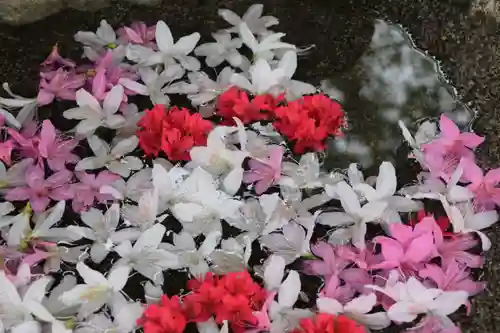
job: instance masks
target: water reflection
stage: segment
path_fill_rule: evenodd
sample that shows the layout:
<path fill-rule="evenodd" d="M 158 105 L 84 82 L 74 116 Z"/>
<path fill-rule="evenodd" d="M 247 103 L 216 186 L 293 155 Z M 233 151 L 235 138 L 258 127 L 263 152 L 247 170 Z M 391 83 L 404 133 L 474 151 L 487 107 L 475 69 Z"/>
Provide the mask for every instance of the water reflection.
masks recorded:
<path fill-rule="evenodd" d="M 348 117 L 349 127 L 344 137 L 330 141 L 327 163 L 329 167 L 346 167 L 348 163 L 356 161 L 366 168 L 376 165 L 383 160 L 395 160 L 396 150 L 402 143 L 402 137 L 397 123 L 400 119 L 404 121 L 408 128 L 413 129 L 423 120 L 437 117 L 440 113 L 445 113 L 462 127 L 467 127 L 475 113 L 457 99 L 455 89 L 447 83 L 435 60 L 416 48 L 409 35 L 399 26 L 379 20 L 375 22 L 375 28 L 369 48 L 352 69 L 322 83 L 323 91 L 342 102 Z"/>

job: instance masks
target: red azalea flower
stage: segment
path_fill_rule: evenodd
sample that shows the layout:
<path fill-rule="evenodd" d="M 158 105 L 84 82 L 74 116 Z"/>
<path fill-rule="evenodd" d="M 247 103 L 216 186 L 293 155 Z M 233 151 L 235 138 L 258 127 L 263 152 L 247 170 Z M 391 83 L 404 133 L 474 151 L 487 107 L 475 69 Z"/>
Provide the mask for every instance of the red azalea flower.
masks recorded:
<path fill-rule="evenodd" d="M 295 329 L 292 333 L 366 333 L 365 328 L 361 326 L 351 319 L 343 315 L 334 315 L 323 313 L 318 313 L 315 317 L 302 319 L 300 322 L 300 327 Z"/>
<path fill-rule="evenodd" d="M 186 161 L 190 159 L 189 150 L 194 146 L 206 145 L 207 137 L 212 128 L 212 123 L 202 118 L 200 114 L 191 114 L 187 109 L 183 108 L 173 107 L 166 112 L 164 105 L 155 105 L 152 110 L 147 110 L 145 114 L 137 124 L 140 128 L 137 132 L 140 147 L 148 155 L 158 156 L 161 151 L 165 153 L 170 160 L 175 161 L 184 160 Z"/>
<path fill-rule="evenodd" d="M 170 299 L 166 295 L 162 296 L 160 304 L 153 304 L 147 307 L 144 312 L 143 317 L 138 320 L 138 324 L 142 325 L 145 333 L 181 333 L 184 331 L 186 324 L 186 318 L 185 318 L 180 305 L 179 299 L 176 295 Z"/>
<path fill-rule="evenodd" d="M 247 298 L 251 307 L 255 310 L 259 310 L 262 306 L 264 302 L 267 295 L 264 289 L 256 283 L 255 283 L 250 275 L 246 270 L 241 272 L 233 272 L 229 273 L 222 278 L 220 282 L 222 287 L 225 289 L 226 293 L 233 295 L 242 295 Z"/>
<path fill-rule="evenodd" d="M 190 321 L 195 322 L 201 322 L 205 321 L 215 313 L 219 307 L 225 290 L 217 285 L 218 279 L 213 277 L 212 273 L 207 273 L 203 282 L 201 282 L 195 279 L 188 281 L 188 288 L 194 292 L 186 296 L 184 301 L 185 305 L 185 311 Z"/>
<path fill-rule="evenodd" d="M 259 95 L 250 100 L 250 98 L 246 92 L 236 87 L 232 87 L 219 96 L 216 107 L 217 114 L 223 118 L 222 125 L 235 125 L 233 117 L 237 117 L 245 124 L 251 123 L 264 120 L 268 120 L 279 102 L 279 98 L 277 99 L 273 96 L 269 94 Z"/>
<path fill-rule="evenodd" d="M 418 210 L 416 218 L 410 218 L 408 222 L 410 226 L 414 227 L 424 218 L 428 216 L 434 217 L 434 219 L 443 233 L 443 236 L 448 237 L 455 237 L 456 235 L 452 232 L 445 231 L 449 228 L 449 227 L 451 223 L 448 217 L 446 216 L 438 216 L 436 219 L 431 212 L 430 214 L 423 209 L 419 211 Z"/>
<path fill-rule="evenodd" d="M 301 154 L 308 150 L 317 151 L 323 151 L 326 147 L 326 139 L 330 136 L 335 136 L 342 135 L 341 129 L 346 125 L 344 114 L 339 104 L 322 94 L 305 96 L 300 99 L 290 102 L 286 106 L 282 106 L 275 109 L 276 120 L 273 124 L 277 131 L 295 143 L 293 149 L 295 153 Z"/>
<path fill-rule="evenodd" d="M 226 320 L 229 322 L 234 333 L 241 333 L 245 331 L 247 326 L 256 326 L 258 322 L 257 318 L 253 314 L 253 310 L 249 304 L 249 300 L 243 295 L 237 295 L 235 296 L 227 294 L 222 297 L 222 302 L 216 313 L 216 320 L 218 323 L 222 323 Z"/>
<path fill-rule="evenodd" d="M 137 124 L 140 129 L 136 132 L 139 139 L 139 144 L 142 150 L 148 155 L 152 155 L 157 157 L 162 147 L 161 143 L 161 139 L 163 136 L 164 123 L 164 119 L 166 115 L 165 110 L 163 105 L 156 105 L 150 110 L 146 110 L 144 115 Z"/>

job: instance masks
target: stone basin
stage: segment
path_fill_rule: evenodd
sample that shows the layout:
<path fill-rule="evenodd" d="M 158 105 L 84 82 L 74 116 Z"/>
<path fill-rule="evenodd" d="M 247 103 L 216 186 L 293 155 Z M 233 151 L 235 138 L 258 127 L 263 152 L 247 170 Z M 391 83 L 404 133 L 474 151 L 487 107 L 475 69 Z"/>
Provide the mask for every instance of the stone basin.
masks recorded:
<path fill-rule="evenodd" d="M 299 63 L 298 75 L 301 80 L 319 83 L 317 78 L 326 78 L 349 70 L 360 58 L 369 46 L 373 32 L 375 19 L 384 19 L 401 24 L 411 35 L 418 46 L 437 59 L 450 82 L 456 88 L 460 99 L 479 114 L 473 127 L 479 134 L 487 134 L 487 141 L 479 155 L 483 167 L 491 167 L 500 165 L 500 51 L 500 17 L 494 1 L 429 0 L 270 0 L 265 2 L 265 12 L 280 18 L 279 30 L 285 32 L 289 41 L 300 46 L 315 45 L 314 50 Z M 79 30 L 95 30 L 102 18 L 114 26 L 140 20 L 150 23 L 162 19 L 168 22 L 175 35 L 198 31 L 204 36 L 220 27 L 221 22 L 217 15 L 217 8 L 225 7 L 242 14 L 253 1 L 243 0 L 182 0 L 154 1 L 137 0 L 110 2 L 98 0 L 0 0 L 0 30 L 0 82 L 10 82 L 13 91 L 27 97 L 35 95 L 38 78 L 38 65 L 47 55 L 55 43 L 59 43 L 61 51 L 75 56 L 74 33 Z M 488 290 L 473 299 L 473 316 L 460 318 L 459 322 L 464 332 L 498 333 L 500 326 L 500 251 L 500 225 L 489 233 L 494 247 L 487 253 L 487 261 L 483 278 L 488 281 Z"/>

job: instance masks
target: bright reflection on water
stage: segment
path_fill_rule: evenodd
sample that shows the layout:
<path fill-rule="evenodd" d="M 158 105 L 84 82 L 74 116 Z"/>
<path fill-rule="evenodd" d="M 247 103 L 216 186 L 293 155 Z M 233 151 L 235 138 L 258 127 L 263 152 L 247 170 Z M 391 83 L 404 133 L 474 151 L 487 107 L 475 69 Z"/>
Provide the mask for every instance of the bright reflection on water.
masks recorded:
<path fill-rule="evenodd" d="M 402 143 L 402 136 L 399 129 L 398 120 L 402 119 L 411 131 L 423 120 L 436 117 L 444 112 L 462 127 L 468 127 L 475 113 L 458 100 L 454 88 L 447 83 L 435 60 L 416 48 L 410 37 L 400 26 L 381 21 L 376 21 L 374 34 L 368 49 L 352 69 L 323 83 L 323 90 L 332 97 L 338 99 L 345 108 L 349 127 L 343 138 L 338 138 L 330 142 L 327 163 L 328 167 L 345 167 L 352 162 L 357 162 L 366 169 L 384 160 L 394 161 L 396 150 Z"/>

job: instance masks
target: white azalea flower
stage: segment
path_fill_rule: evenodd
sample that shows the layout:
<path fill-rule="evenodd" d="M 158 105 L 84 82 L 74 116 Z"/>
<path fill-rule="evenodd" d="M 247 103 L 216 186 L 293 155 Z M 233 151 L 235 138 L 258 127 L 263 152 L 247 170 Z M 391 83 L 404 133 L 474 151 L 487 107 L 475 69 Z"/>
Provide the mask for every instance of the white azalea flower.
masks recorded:
<path fill-rule="evenodd" d="M 272 16 L 262 16 L 263 10 L 263 4 L 252 4 L 245 13 L 242 18 L 232 11 L 227 9 L 219 9 L 218 14 L 227 22 L 234 26 L 233 27 L 225 30 L 229 32 L 238 32 L 238 27 L 243 23 L 245 23 L 253 33 L 264 35 L 268 32 L 267 28 L 278 24 L 279 22 L 277 18 Z"/>
<path fill-rule="evenodd" d="M 263 194 L 257 199 L 249 198 L 241 207 L 237 214 L 226 219 L 229 224 L 243 231 L 246 231 L 248 236 L 252 239 L 257 239 L 262 235 L 266 235 L 279 229 L 288 223 L 295 215 L 295 211 L 289 208 L 283 200 L 279 196 L 277 192 L 273 194 Z"/>
<path fill-rule="evenodd" d="M 144 168 L 139 171 L 135 173 L 126 181 L 123 179 L 119 179 L 110 185 L 104 186 L 101 189 L 101 193 L 107 193 L 113 195 L 116 199 L 121 200 L 129 199 L 135 202 L 139 201 L 141 196 L 147 191 L 153 189 L 152 178 L 152 168 Z"/>
<path fill-rule="evenodd" d="M 165 22 L 161 20 L 157 22 L 156 27 L 155 39 L 159 50 L 156 51 L 136 45 L 129 46 L 130 48 L 138 50 L 140 60 L 143 65 L 149 66 L 159 64 L 164 64 L 165 68 L 178 63 L 187 70 L 196 71 L 200 69 L 200 62 L 194 57 L 188 56 L 194 49 L 200 38 L 200 34 L 196 32 L 181 38 L 175 43 L 169 27 Z M 131 60 L 135 60 L 133 55 Z"/>
<path fill-rule="evenodd" d="M 482 248 L 484 252 L 491 248 L 491 241 L 481 230 L 488 228 L 499 220 L 499 216 L 496 210 L 475 212 L 472 203 L 468 202 L 457 205 L 451 205 L 445 196 L 441 195 L 440 199 L 444 209 L 453 227 L 453 231 L 456 233 L 476 233 L 481 240 Z"/>
<path fill-rule="evenodd" d="M 74 241 L 79 237 L 66 228 L 54 228 L 53 226 L 58 223 L 61 219 L 65 210 L 66 202 L 64 201 L 59 201 L 53 208 L 43 213 L 36 217 L 37 222 L 32 229 L 30 224 L 31 210 L 29 206 L 18 215 L 15 219 L 11 220 L 13 224 L 9 231 L 7 243 L 11 246 L 15 247 L 24 246 L 33 239 L 37 239 L 39 241 L 54 242 L 63 241 Z"/>
<path fill-rule="evenodd" d="M 377 221 L 381 218 L 388 205 L 387 202 L 381 201 L 366 202 L 362 207 L 357 196 L 352 187 L 348 185 L 345 181 L 341 181 L 333 186 L 333 188 L 340 198 L 341 204 L 345 212 L 326 212 L 321 214 L 318 223 L 330 226 L 336 227 L 348 225 L 346 229 L 337 229 L 332 235 L 331 240 L 340 235 L 343 238 L 352 239 L 353 244 L 357 247 L 361 248 L 365 246 L 365 237 L 367 229 L 366 223 Z"/>
<path fill-rule="evenodd" d="M 290 84 L 290 72 L 294 65 L 289 62 L 294 60 L 292 56 L 286 56 L 278 63 L 277 67 L 273 69 L 267 60 L 263 59 L 259 59 L 250 67 L 249 71 L 251 82 L 243 74 L 233 74 L 230 79 L 230 83 L 250 92 L 255 95 L 259 95 L 269 93 L 274 95 L 278 95 L 287 89 L 282 88 Z"/>
<path fill-rule="evenodd" d="M 268 248 L 271 252 L 284 258 L 287 264 L 291 263 L 301 256 L 310 255 L 310 242 L 314 228 L 305 228 L 295 222 L 291 222 L 282 227 L 282 232 L 278 233 L 277 232 L 262 236 L 259 241 L 264 247 Z"/>
<path fill-rule="evenodd" d="M 137 124 L 144 114 L 144 111 L 139 112 L 138 108 L 136 104 L 130 103 L 121 108 L 121 112 L 125 120 L 124 124 L 120 127 L 117 131 L 116 137 L 127 138 L 131 136 L 136 134 L 138 128 Z"/>
<path fill-rule="evenodd" d="M 8 279 L 3 270 L 0 270 L 0 328 L 14 332 L 40 332 L 41 328 L 40 323 L 34 321 L 34 315 L 39 321 L 52 324 L 52 333 L 65 333 L 66 331 L 63 324 L 53 317 L 47 309 L 42 305 L 42 301 L 46 292 L 47 286 L 53 280 L 49 277 L 45 276 L 31 283 L 22 297 L 12 282 Z"/>
<path fill-rule="evenodd" d="M 448 183 L 445 183 L 441 178 L 433 176 L 430 172 L 423 172 L 418 175 L 420 184 L 405 187 L 400 190 L 401 193 L 415 199 L 424 199 L 439 200 L 443 194 L 448 202 L 455 203 L 465 202 L 473 199 L 474 195 L 467 187 L 459 185 L 458 184 L 463 174 L 463 168 L 461 162 L 459 164 L 449 179 Z"/>
<path fill-rule="evenodd" d="M 215 274 L 222 275 L 232 272 L 239 272 L 247 266 L 252 252 L 252 240 L 248 237 L 239 237 L 239 240 L 234 238 L 223 239 L 221 243 L 221 248 L 213 251 L 210 255 L 208 259 L 212 264 L 210 268 Z"/>
<path fill-rule="evenodd" d="M 223 181 L 223 187 L 228 194 L 235 194 L 238 190 L 242 182 L 244 171 L 242 165 L 243 161 L 248 155 L 247 153 L 235 148 L 229 149 L 226 143 L 226 136 L 238 129 L 234 127 L 218 126 L 209 133 L 206 146 L 201 146 L 193 147 L 190 152 L 191 160 L 193 165 L 200 166 L 213 175 L 217 177 L 222 177 Z"/>
<path fill-rule="evenodd" d="M 284 275 L 284 265 L 280 264 L 275 266 L 267 265 L 264 275 L 267 278 L 266 285 L 275 288 L 276 286 L 274 282 L 279 282 L 278 293 L 278 300 L 271 303 L 268 311 L 271 322 L 271 328 L 270 333 L 287 332 L 298 326 L 301 319 L 313 316 L 314 314 L 311 310 L 305 309 L 293 308 L 298 299 L 301 289 L 300 275 L 295 271 L 291 270 L 285 280 L 281 282 Z"/>
<path fill-rule="evenodd" d="M 420 210 L 422 208 L 422 204 L 402 196 L 395 195 L 397 184 L 396 171 L 392 163 L 386 161 L 381 163 L 378 176 L 376 182 L 375 188 L 363 182 L 353 185 L 353 189 L 369 202 L 383 202 L 388 205 L 381 218 L 386 224 L 397 223 L 402 223 L 399 212 L 412 212 Z"/>
<path fill-rule="evenodd" d="M 29 158 L 20 161 L 14 164 L 7 169 L 6 168 L 4 163 L 0 162 L 0 190 L 13 187 L 18 187 L 23 185 L 26 183 L 25 179 L 26 179 L 25 175 L 27 170 L 29 166 L 33 165 L 33 159 Z"/>
<path fill-rule="evenodd" d="M 206 57 L 205 61 L 208 67 L 218 67 L 222 62 L 226 61 L 233 67 L 241 67 L 243 60 L 243 56 L 237 51 L 242 45 L 242 40 L 238 38 L 231 39 L 231 34 L 228 32 L 222 31 L 220 32 L 212 33 L 212 36 L 216 42 L 212 43 L 207 43 L 199 45 L 194 51 L 196 56 Z"/>
<path fill-rule="evenodd" d="M 187 267 L 191 275 L 197 279 L 202 280 L 207 272 L 209 272 L 209 267 L 206 260 L 212 253 L 220 242 L 221 232 L 217 231 L 213 231 L 206 235 L 205 239 L 198 249 L 192 236 L 186 232 L 182 232 L 178 234 L 174 234 L 173 240 L 173 244 L 164 243 L 160 244 L 159 248 L 164 249 L 179 256 L 179 267 Z"/>
<path fill-rule="evenodd" d="M 171 93 L 186 94 L 194 107 L 206 107 L 210 110 L 200 109 L 200 113 L 204 116 L 210 116 L 213 112 L 214 106 L 210 107 L 206 105 L 212 102 L 230 86 L 230 78 L 235 71 L 230 67 L 225 67 L 219 74 L 216 81 L 214 81 L 204 72 L 191 72 L 187 74 L 188 78 L 190 82 L 177 82 L 170 87 Z"/>
<path fill-rule="evenodd" d="M 125 156 L 131 153 L 137 148 L 139 141 L 138 137 L 134 135 L 128 138 L 115 140 L 112 147 L 106 142 L 95 135 L 91 135 L 93 136 L 87 137 L 87 141 L 95 156 L 96 157 L 87 157 L 78 162 L 74 169 L 77 171 L 101 169 L 99 168 L 107 167 L 111 171 L 125 178 L 130 176 L 131 171 L 140 170 L 143 165 L 142 161 L 136 156 Z"/>
<path fill-rule="evenodd" d="M 138 302 L 129 302 L 122 298 L 118 298 L 118 300 L 113 303 L 111 309 L 111 316 L 104 313 L 93 314 L 84 321 L 77 323 L 77 327 L 74 333 L 101 333 L 105 332 L 120 333 L 126 333 L 135 332 L 137 325 L 137 320 L 142 316 L 144 309 L 142 304 Z"/>
<path fill-rule="evenodd" d="M 252 32 L 249 28 L 247 24 L 243 22 L 239 26 L 239 34 L 244 44 L 250 48 L 253 53 L 254 60 L 264 59 L 262 60 L 271 61 L 275 56 L 274 50 L 285 49 L 295 50 L 297 48 L 293 45 L 285 42 L 281 42 L 281 38 L 287 34 L 281 33 L 273 33 L 262 37 L 260 41 L 254 36 Z"/>
<path fill-rule="evenodd" d="M 81 261 L 76 266 L 77 271 L 84 281 L 84 284 L 79 284 L 70 290 L 65 292 L 60 296 L 60 300 L 68 306 L 81 305 L 78 314 L 80 319 L 86 318 L 93 313 L 101 308 L 106 304 L 111 305 L 112 301 L 116 299 L 116 295 L 123 289 L 129 277 L 130 269 L 128 266 L 118 266 L 111 270 L 107 278 L 101 273 L 90 268 Z"/>
<path fill-rule="evenodd" d="M 433 288 L 427 288 L 419 281 L 415 277 L 411 277 L 405 282 L 398 282 L 392 285 L 388 285 L 383 288 L 378 286 L 371 285 L 367 286 L 392 298 L 395 302 L 387 311 L 388 318 L 396 322 L 411 322 L 415 320 L 419 314 L 439 317 L 444 322 L 449 321 L 448 315 L 454 313 L 460 306 L 465 305 L 468 299 L 468 293 L 464 291 L 445 291 Z"/>
<path fill-rule="evenodd" d="M 116 85 L 107 94 L 101 107 L 100 102 L 92 95 L 82 88 L 76 92 L 76 100 L 78 107 L 64 111 L 63 116 L 67 119 L 72 119 L 81 120 L 75 129 L 76 133 L 86 137 L 92 135 L 98 127 L 104 127 L 112 129 L 117 129 L 125 124 L 125 118 L 121 115 L 116 114 L 122 102 L 124 93 L 122 85 Z"/>
<path fill-rule="evenodd" d="M 205 234 L 211 231 L 221 231 L 222 227 L 220 221 L 234 215 L 242 204 L 239 200 L 232 199 L 232 197 L 218 189 L 216 180 L 206 171 L 200 168 L 195 168 L 189 177 L 184 180 L 180 185 L 177 191 L 178 195 L 178 202 L 171 209 L 172 213 L 181 223 L 186 231 L 196 236 L 202 233 Z"/>
<path fill-rule="evenodd" d="M 157 189 L 153 189 L 143 192 L 139 200 L 137 205 L 126 204 L 122 208 L 122 214 L 126 224 L 137 228 L 143 232 L 147 230 L 153 226 L 156 222 L 158 213 L 158 193 Z"/>
<path fill-rule="evenodd" d="M 126 266 L 130 269 L 136 270 L 140 274 L 149 279 L 156 284 L 163 284 L 163 277 L 162 270 L 177 268 L 180 266 L 179 259 L 177 255 L 163 249 L 158 248 L 167 229 L 162 224 L 156 224 L 149 229 L 143 232 L 132 247 L 131 242 L 127 240 L 116 246 L 113 250 L 120 255 L 121 259 L 116 263 L 114 267 Z"/>
<path fill-rule="evenodd" d="M 175 91 L 171 89 L 170 85 L 175 81 L 183 77 L 185 73 L 185 71 L 183 67 L 177 64 L 172 64 L 164 69 L 161 73 L 159 73 L 151 68 L 147 67 L 142 67 L 137 70 L 139 74 L 143 83 L 143 84 L 128 78 L 121 78 L 118 82 L 126 88 L 140 95 L 149 96 L 152 103 L 156 105 L 157 104 L 169 105 L 170 103 L 169 93 L 175 93 Z"/>
<path fill-rule="evenodd" d="M 78 42 L 91 47 L 96 50 L 101 50 L 104 48 L 108 48 L 113 49 L 117 47 L 117 41 L 116 34 L 113 28 L 108 24 L 106 20 L 101 20 L 99 28 L 97 29 L 95 33 L 87 31 L 79 31 L 75 34 L 74 39 Z"/>
<path fill-rule="evenodd" d="M 4 117 L 7 125 L 16 129 L 20 129 L 24 123 L 33 119 L 33 117 L 37 109 L 37 98 L 26 98 L 13 93 L 10 89 L 9 84 L 5 82 L 2 86 L 3 88 L 12 98 L 8 98 L 0 97 L 0 115 Z M 19 109 L 16 116 L 13 115 L 12 112 L 17 109 Z"/>
<path fill-rule="evenodd" d="M 376 294 L 371 293 L 366 295 L 361 295 L 353 299 L 344 305 L 335 299 L 326 297 L 319 297 L 316 302 L 319 311 L 323 313 L 327 313 L 335 315 L 343 314 L 359 323 L 371 328 L 369 329 L 380 330 L 386 328 L 391 324 L 391 320 L 388 318 L 387 313 L 383 311 L 374 313 L 369 313 L 377 304 Z"/>
<path fill-rule="evenodd" d="M 168 170 L 161 163 L 154 163 L 152 174 L 153 183 L 159 197 L 158 211 L 163 212 L 171 208 L 172 205 L 176 203 L 179 196 L 178 190 L 183 181 L 190 173 L 182 167 L 178 166 L 172 167 Z"/>
<path fill-rule="evenodd" d="M 99 210 L 92 208 L 85 212 L 81 212 L 81 220 L 89 227 L 73 226 L 68 226 L 67 229 L 83 238 L 84 238 L 94 241 L 90 249 L 90 255 L 93 262 L 98 263 L 102 262 L 115 245 L 127 240 L 133 240 L 138 238 L 140 234 L 140 231 L 134 228 L 128 228 L 117 231 L 116 229 L 118 225 L 120 216 L 120 210 L 119 205 L 115 203 L 104 214 Z"/>

